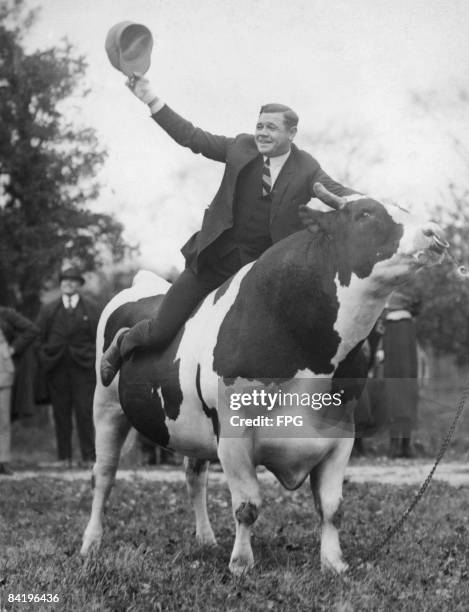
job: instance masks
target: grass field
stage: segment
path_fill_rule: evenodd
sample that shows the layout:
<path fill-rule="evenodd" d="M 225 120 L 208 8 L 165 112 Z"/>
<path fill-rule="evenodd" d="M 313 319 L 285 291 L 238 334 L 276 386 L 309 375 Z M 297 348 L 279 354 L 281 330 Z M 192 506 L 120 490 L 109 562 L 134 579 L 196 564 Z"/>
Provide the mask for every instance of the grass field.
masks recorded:
<path fill-rule="evenodd" d="M 264 491 L 265 504 L 255 528 L 253 542 L 256 566 L 248 576 L 238 579 L 232 577 L 227 568 L 234 534 L 228 490 L 220 485 L 211 485 L 209 492 L 209 510 L 219 542 L 217 549 L 202 549 L 194 543 L 192 514 L 187 501 L 184 485 L 119 481 L 110 499 L 102 553 L 83 563 L 78 555 L 82 532 L 88 519 L 91 497 L 88 483 L 82 481 L 68 482 L 42 477 L 38 480 L 0 481 L 0 580 L 1 610 L 119 611 L 184 610 L 217 611 L 314 610 L 361 611 L 366 610 L 467 611 L 469 599 L 469 489 L 434 483 L 401 532 L 372 565 L 360 569 L 345 579 L 320 572 L 318 549 L 319 527 L 308 486 L 290 494 L 276 484 Z M 350 562 L 358 561 L 412 497 L 413 488 L 391 486 L 346 484 L 342 538 L 345 557 Z M 8 593 L 57 593 L 61 601 L 56 604 L 8 604 Z"/>
<path fill-rule="evenodd" d="M 344 578 L 320 573 L 318 547 L 319 525 L 307 484 L 292 494 L 275 485 L 264 491 L 264 506 L 254 531 L 253 544 L 256 566 L 248 576 L 234 580 L 227 568 L 235 533 L 228 490 L 220 485 L 209 486 L 209 509 L 219 546 L 215 549 L 202 549 L 194 543 L 194 524 L 183 484 L 120 481 L 111 496 L 101 554 L 83 563 L 78 554 L 82 533 L 89 517 L 91 490 L 85 481 L 70 482 L 43 477 L 19 481 L 0 480 L 0 610 L 113 611 L 194 610 L 207 611 L 240 610 L 244 612 L 274 610 L 297 611 L 449 611 L 469 611 L 469 488 L 453 488 L 434 481 L 404 528 L 371 566 L 363 567 Z M 341 544 L 348 562 L 358 561 L 413 498 L 414 487 L 346 484 Z M 427 392 L 419 407 L 419 426 L 414 439 L 420 457 L 434 457 L 455 411 L 461 390 L 455 385 L 453 391 Z M 13 468 L 33 468 L 41 462 L 55 460 L 54 428 L 45 410 L 29 423 L 15 423 L 13 435 Z M 469 460 L 469 411 L 467 407 L 445 459 Z M 58 594 L 59 603 L 8 603 L 8 594 Z M 385 432 L 366 441 L 372 463 L 387 449 L 387 438 Z M 133 467 L 139 462 L 139 454 L 133 450 L 124 457 L 121 466 Z"/>

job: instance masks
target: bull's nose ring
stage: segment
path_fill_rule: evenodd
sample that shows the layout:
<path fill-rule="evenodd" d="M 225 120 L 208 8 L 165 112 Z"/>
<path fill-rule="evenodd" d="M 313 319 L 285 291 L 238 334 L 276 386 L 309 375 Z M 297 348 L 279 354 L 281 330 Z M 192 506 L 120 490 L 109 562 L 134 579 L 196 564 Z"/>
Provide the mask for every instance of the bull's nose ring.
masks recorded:
<path fill-rule="evenodd" d="M 445 240 L 441 238 L 436 234 L 433 234 L 433 240 L 435 244 L 444 249 L 446 249 L 449 247 L 449 243 Z"/>

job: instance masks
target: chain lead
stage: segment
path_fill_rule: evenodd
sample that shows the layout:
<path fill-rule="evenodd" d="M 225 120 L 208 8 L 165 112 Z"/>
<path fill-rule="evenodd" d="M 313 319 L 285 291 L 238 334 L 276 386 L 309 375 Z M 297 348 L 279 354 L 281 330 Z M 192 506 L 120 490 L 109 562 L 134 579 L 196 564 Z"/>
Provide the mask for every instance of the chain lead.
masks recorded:
<path fill-rule="evenodd" d="M 411 503 L 398 520 L 388 528 L 384 536 L 374 544 L 365 556 L 357 563 L 351 566 L 351 573 L 373 560 L 381 550 L 391 539 L 403 525 L 412 511 L 418 503 L 424 494 L 430 483 L 437 467 L 444 455 L 448 447 L 455 430 L 458 422 L 463 412 L 469 393 L 469 385 L 464 390 L 462 395 L 454 418 L 443 441 L 435 460 L 433 466 L 424 482 L 420 487 Z"/>

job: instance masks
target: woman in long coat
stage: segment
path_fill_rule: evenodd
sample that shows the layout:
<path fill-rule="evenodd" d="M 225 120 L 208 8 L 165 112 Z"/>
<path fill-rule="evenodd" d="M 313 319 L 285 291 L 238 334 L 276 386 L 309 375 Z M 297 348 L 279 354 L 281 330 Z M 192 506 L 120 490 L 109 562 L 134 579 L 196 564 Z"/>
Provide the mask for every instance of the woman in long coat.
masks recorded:
<path fill-rule="evenodd" d="M 420 299 L 409 289 L 405 288 L 392 293 L 386 306 L 385 317 L 385 332 L 383 338 L 384 361 L 383 366 L 385 400 L 390 434 L 390 449 L 389 453 L 391 457 L 413 457 L 411 442 L 412 432 L 415 428 L 417 423 L 418 385 L 418 368 L 416 331 L 414 318 L 420 310 Z"/>
<path fill-rule="evenodd" d="M 27 352 L 38 335 L 39 331 L 35 324 L 11 308 L 0 306 L 0 475 L 8 475 L 12 473 L 10 468 L 11 454 L 11 430 L 12 394 L 14 386 L 19 392 L 15 393 L 17 400 L 21 400 L 21 406 L 15 408 L 16 413 L 24 412 L 26 408 L 23 404 L 25 399 L 32 396 L 32 389 L 34 372 L 29 368 L 25 369 L 23 366 Z"/>

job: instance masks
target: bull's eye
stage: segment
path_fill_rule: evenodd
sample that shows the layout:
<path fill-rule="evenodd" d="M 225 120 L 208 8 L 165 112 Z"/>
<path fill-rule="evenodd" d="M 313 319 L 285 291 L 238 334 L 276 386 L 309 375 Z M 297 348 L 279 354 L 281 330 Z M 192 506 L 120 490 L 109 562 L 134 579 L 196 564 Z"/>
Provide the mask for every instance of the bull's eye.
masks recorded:
<path fill-rule="evenodd" d="M 368 210 L 364 210 L 357 214 L 357 219 L 363 219 L 367 218 L 371 216 L 371 212 L 367 211 Z"/>

